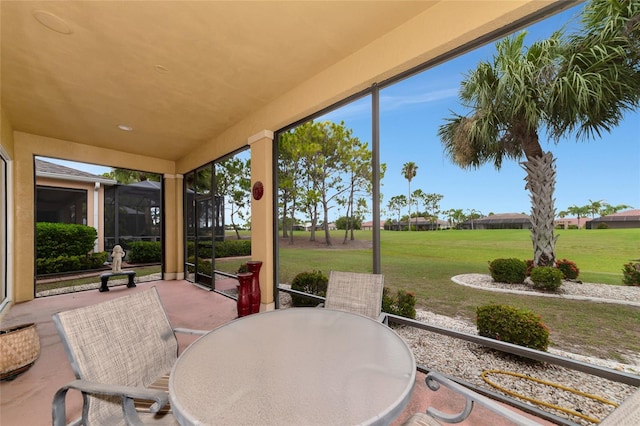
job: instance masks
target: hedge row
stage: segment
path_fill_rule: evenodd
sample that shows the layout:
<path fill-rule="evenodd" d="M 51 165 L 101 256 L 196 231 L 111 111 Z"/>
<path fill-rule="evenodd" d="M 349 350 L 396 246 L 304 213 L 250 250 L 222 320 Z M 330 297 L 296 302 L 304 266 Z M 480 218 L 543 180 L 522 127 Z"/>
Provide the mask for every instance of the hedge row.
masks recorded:
<path fill-rule="evenodd" d="M 36 259 L 36 270 L 38 275 L 66 272 L 70 272 L 86 270 L 97 269 L 103 266 L 107 259 L 107 252 L 101 252 L 80 256 L 59 256 L 47 258 L 40 258 Z"/>
<path fill-rule="evenodd" d="M 85 256 L 93 250 L 95 241 L 97 237 L 97 232 L 95 228 L 83 225 L 58 223 L 38 222 L 36 225 L 36 253 L 38 259 L 43 259 L 54 258 L 60 256 Z"/>

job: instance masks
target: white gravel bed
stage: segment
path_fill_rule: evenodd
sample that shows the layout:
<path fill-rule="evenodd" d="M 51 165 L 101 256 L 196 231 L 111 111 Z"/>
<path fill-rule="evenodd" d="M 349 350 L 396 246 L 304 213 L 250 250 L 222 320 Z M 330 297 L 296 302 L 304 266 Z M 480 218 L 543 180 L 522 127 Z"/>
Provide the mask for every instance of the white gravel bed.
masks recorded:
<path fill-rule="evenodd" d="M 583 298 L 595 300 L 600 299 L 603 301 L 616 302 L 629 302 L 623 304 L 630 304 L 640 306 L 640 286 L 629 286 L 586 283 L 565 280 L 557 292 L 541 292 L 533 288 L 529 278 L 526 279 L 524 284 L 513 284 L 494 282 L 490 275 L 486 274 L 465 274 L 452 277 L 452 281 L 457 284 L 497 291 L 502 290 L 520 292 L 529 292 L 552 297 Z"/>
<path fill-rule="evenodd" d="M 486 370 L 495 370 L 517 373 L 569 387 L 600 397 L 615 403 L 620 403 L 636 389 L 631 386 L 622 384 L 550 364 L 529 362 L 468 342 L 411 327 L 402 326 L 394 329 L 411 347 L 418 364 L 476 385 L 505 394 L 501 389 L 497 389 L 483 380 L 482 372 Z M 500 374 L 492 374 L 486 377 L 491 381 L 509 390 L 546 403 L 574 410 L 596 419 L 602 419 L 615 408 L 573 393 L 527 380 Z M 424 311 L 418 311 L 415 319 L 429 324 L 465 332 L 471 334 L 478 334 L 475 325 L 461 319 L 452 318 Z M 580 357 L 584 361 L 640 375 L 640 367 L 592 358 Z M 539 406 L 537 407 L 580 424 L 588 425 L 593 423 L 549 407 Z M 560 353 L 565 356 L 572 354 Z"/>

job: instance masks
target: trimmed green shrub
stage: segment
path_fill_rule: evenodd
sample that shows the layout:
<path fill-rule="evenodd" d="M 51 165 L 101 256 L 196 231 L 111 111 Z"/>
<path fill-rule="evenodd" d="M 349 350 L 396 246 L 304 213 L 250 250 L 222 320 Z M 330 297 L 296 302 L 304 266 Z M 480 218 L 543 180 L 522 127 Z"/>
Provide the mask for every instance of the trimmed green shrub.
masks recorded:
<path fill-rule="evenodd" d="M 100 252 L 98 253 L 93 253 L 88 256 L 88 265 L 89 269 L 98 269 L 104 266 L 105 263 L 107 262 L 108 254 L 107 252 Z"/>
<path fill-rule="evenodd" d="M 319 271 L 315 271 L 311 272 L 302 272 L 295 276 L 291 283 L 291 289 L 316 295 L 318 296 L 325 297 L 328 283 L 328 277 L 323 274 Z M 292 294 L 292 305 L 296 307 L 314 306 L 319 305 L 317 301 Z"/>
<path fill-rule="evenodd" d="M 98 269 L 103 266 L 107 259 L 107 252 L 101 252 L 99 253 L 93 253 L 89 255 L 77 256 L 60 256 L 45 258 L 40 258 L 36 259 L 36 274 L 39 275 L 87 270 Z"/>
<path fill-rule="evenodd" d="M 161 262 L 161 256 L 162 250 L 160 242 L 139 241 L 129 243 L 129 250 L 127 253 L 127 261 L 130 263 L 152 263 Z"/>
<path fill-rule="evenodd" d="M 599 223 L 597 227 L 597 229 L 607 229 L 609 228 L 608 224 L 603 222 L 604 223 Z"/>
<path fill-rule="evenodd" d="M 382 307 L 382 311 L 388 313 L 413 319 L 416 317 L 416 309 L 415 311 L 416 298 L 414 294 L 408 291 L 398 289 L 395 297 L 390 295 L 390 290 L 385 286 L 383 290 Z"/>
<path fill-rule="evenodd" d="M 197 264 L 198 268 L 198 274 L 205 274 L 213 277 L 213 265 L 210 261 L 199 259 Z M 194 266 L 188 265 L 187 269 L 190 274 L 196 272 Z M 195 256 L 190 256 L 187 260 L 188 263 L 195 264 Z"/>
<path fill-rule="evenodd" d="M 575 280 L 579 275 L 579 269 L 575 263 L 566 259 L 561 259 L 555 261 L 556 268 L 558 268 L 563 274 L 564 279 L 571 280 Z"/>
<path fill-rule="evenodd" d="M 634 286 L 640 286 L 640 263 L 631 262 L 624 265 L 623 270 L 623 283 L 627 285 Z"/>
<path fill-rule="evenodd" d="M 504 259 L 503 257 L 492 261 L 489 265 L 489 270 L 494 281 L 508 283 L 524 283 L 526 276 L 526 265 L 524 261 L 514 258 Z"/>
<path fill-rule="evenodd" d="M 95 228 L 88 226 L 76 224 L 53 223 L 45 222 L 38 222 L 36 225 L 36 256 L 41 259 L 62 256 L 84 256 L 93 250 L 95 241 L 97 237 L 97 232 Z"/>
<path fill-rule="evenodd" d="M 542 322 L 540 317 L 528 310 L 506 305 L 491 304 L 483 306 L 477 308 L 477 323 L 478 335 L 542 351 L 546 351 L 549 343 L 549 331 L 547 326 Z"/>
<path fill-rule="evenodd" d="M 534 288 L 542 290 L 555 291 L 562 285 L 563 274 L 562 271 L 554 267 L 546 266 L 542 266 L 533 268 L 530 278 Z"/>
<path fill-rule="evenodd" d="M 215 241 L 215 257 L 218 258 L 226 257 L 247 256 L 251 256 L 251 240 L 227 240 L 223 241 Z M 204 256 L 201 254 L 202 258 Z"/>
<path fill-rule="evenodd" d="M 251 240 L 227 240 L 223 241 L 215 241 L 215 257 L 218 258 L 230 257 L 247 256 L 251 256 Z M 213 254 L 213 250 L 211 245 L 205 242 L 201 242 L 199 246 L 199 256 L 202 258 L 211 258 Z M 192 256 L 195 251 L 194 248 L 194 242 L 192 241 L 187 242 L 187 253 Z"/>

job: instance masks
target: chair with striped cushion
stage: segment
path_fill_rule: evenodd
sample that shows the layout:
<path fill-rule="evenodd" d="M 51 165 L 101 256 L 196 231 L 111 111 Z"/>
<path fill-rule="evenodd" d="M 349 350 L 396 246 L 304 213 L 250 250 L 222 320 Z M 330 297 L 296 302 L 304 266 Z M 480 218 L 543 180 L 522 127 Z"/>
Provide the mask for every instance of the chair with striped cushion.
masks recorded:
<path fill-rule="evenodd" d="M 324 303 L 324 308 L 346 311 L 361 314 L 377 320 L 381 320 L 381 310 L 384 281 L 384 275 L 363 273 L 331 271 L 327 287 L 326 299 Z"/>
<path fill-rule="evenodd" d="M 65 399 L 68 389 L 80 390 L 83 396 L 82 425 L 116 425 L 148 423 L 153 424 L 178 424 L 166 407 L 168 403 L 167 380 L 169 372 L 177 359 L 178 345 L 174 330 L 194 334 L 204 334 L 205 331 L 181 329 L 172 329 L 156 288 L 152 286 L 149 290 L 137 291 L 123 297 L 93 305 L 55 314 L 53 319 L 61 338 L 77 380 L 71 382 L 57 391 L 53 403 L 53 425 L 62 425 L 66 423 Z M 136 408 L 135 399 L 141 400 L 140 407 L 147 405 L 139 412 Z"/>

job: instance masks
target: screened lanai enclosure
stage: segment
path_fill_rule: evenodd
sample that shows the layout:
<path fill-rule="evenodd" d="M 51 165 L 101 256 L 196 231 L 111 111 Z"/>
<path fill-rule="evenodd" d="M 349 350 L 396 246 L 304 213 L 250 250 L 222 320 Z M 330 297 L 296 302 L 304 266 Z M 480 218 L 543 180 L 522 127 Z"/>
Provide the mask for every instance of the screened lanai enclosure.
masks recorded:
<path fill-rule="evenodd" d="M 228 293 L 224 282 L 218 280 L 233 277 L 238 268 L 234 262 L 223 271 L 219 266 L 221 257 L 232 256 L 226 243 L 232 241 L 250 241 L 250 216 L 248 212 L 250 204 L 250 150 L 243 149 L 231 155 L 202 166 L 184 175 L 185 268 L 185 279 L 223 293 Z M 235 283 L 231 289 L 235 290 Z"/>
<path fill-rule="evenodd" d="M 161 210 L 162 189 L 161 183 L 148 180 L 125 185 L 118 184 L 105 188 L 104 214 L 105 218 L 104 246 L 106 251 L 118 244 L 126 248 L 128 243 L 135 241 L 146 241 L 157 242 L 161 240 L 162 219 Z"/>

